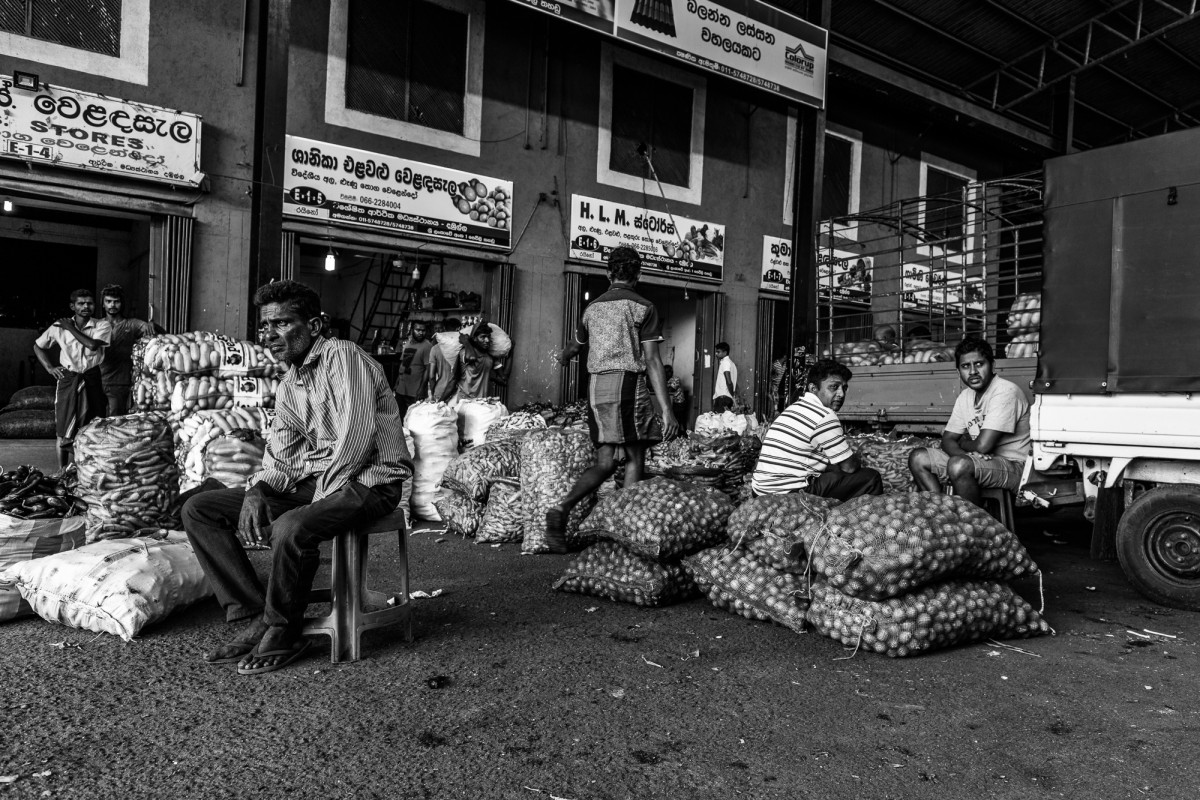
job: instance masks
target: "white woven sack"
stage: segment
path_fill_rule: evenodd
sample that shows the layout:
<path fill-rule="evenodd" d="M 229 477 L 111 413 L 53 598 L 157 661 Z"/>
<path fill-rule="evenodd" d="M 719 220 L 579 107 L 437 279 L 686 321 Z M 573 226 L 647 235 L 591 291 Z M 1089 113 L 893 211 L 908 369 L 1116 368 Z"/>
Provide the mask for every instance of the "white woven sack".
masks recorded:
<path fill-rule="evenodd" d="M 464 399 L 457 404 L 458 424 L 461 442 L 465 450 L 486 443 L 487 428 L 493 423 L 509 415 L 509 410 L 496 398 Z"/>
<path fill-rule="evenodd" d="M 15 564 L 55 554 L 82 546 L 85 540 L 85 518 L 81 516 L 48 519 L 26 520 L 0 513 L 0 571 Z M 32 613 L 32 609 L 26 604 L 15 586 L 0 586 L 0 621 Z"/>
<path fill-rule="evenodd" d="M 513 344 L 510 336 L 499 326 L 494 323 L 488 323 L 491 332 L 489 351 L 489 355 L 495 358 L 502 358 L 507 356 L 511 352 Z"/>
<path fill-rule="evenodd" d="M 458 454 L 459 433 L 457 423 L 457 415 L 454 409 L 442 402 L 420 402 L 413 405 L 405 418 L 414 443 L 413 461 L 414 469 L 412 496 L 412 510 L 415 518 L 440 522 L 441 518 L 433 503 L 436 496 L 437 488 L 448 465 Z"/>
<path fill-rule="evenodd" d="M 145 625 L 162 620 L 174 610 L 210 595 L 211 589 L 185 532 L 171 531 L 160 536 L 98 541 L 76 549 L 13 565 L 0 574 L 0 582 L 13 583 L 37 615 L 48 621 L 79 629 L 116 635 L 127 641 L 136 637 Z"/>

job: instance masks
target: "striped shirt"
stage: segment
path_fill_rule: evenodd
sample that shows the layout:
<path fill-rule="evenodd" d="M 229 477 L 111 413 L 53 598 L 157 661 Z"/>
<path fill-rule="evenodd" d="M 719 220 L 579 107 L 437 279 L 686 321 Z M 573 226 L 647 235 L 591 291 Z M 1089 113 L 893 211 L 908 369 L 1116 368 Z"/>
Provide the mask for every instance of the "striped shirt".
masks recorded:
<path fill-rule="evenodd" d="M 641 344 L 648 342 L 662 341 L 662 324 L 655 308 L 648 300 L 626 286 L 614 286 L 589 304 L 576 331 L 577 343 L 589 345 L 587 368 L 590 374 L 613 372 L 646 372 L 646 363 Z"/>
<path fill-rule="evenodd" d="M 778 494 L 806 490 L 811 479 L 822 473 L 831 465 L 843 462 L 854 454 L 846 440 L 842 426 L 835 412 L 825 406 L 814 393 L 808 392 L 784 411 L 772 424 L 764 439 L 752 483 L 753 490 L 760 494 Z"/>
<path fill-rule="evenodd" d="M 402 480 L 411 476 L 411 460 L 403 438 L 397 402 L 381 366 L 354 343 L 317 336 L 302 365 L 292 365 L 279 384 L 275 400 L 276 414 L 267 442 L 262 471 L 251 477 L 250 485 L 262 480 L 278 492 L 291 491 L 297 482 L 310 475 L 319 476 L 314 501 L 330 495 L 354 480 L 368 487 Z"/>

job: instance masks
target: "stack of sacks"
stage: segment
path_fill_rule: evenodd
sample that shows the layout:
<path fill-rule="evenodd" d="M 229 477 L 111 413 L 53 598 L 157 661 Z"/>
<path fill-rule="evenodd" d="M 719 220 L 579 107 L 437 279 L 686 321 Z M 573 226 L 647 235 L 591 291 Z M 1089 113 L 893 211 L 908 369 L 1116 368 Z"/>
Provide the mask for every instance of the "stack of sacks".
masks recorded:
<path fill-rule="evenodd" d="M 144 339 L 135 352 L 138 377 L 133 392 L 134 407 L 139 410 L 170 410 L 177 421 L 196 411 L 241 406 L 268 407 L 272 405 L 279 377 L 287 369 L 268 350 L 253 342 L 236 340 L 208 332 L 200 331 L 181 334 L 166 334 Z"/>
<path fill-rule="evenodd" d="M 659 606 L 686 599 L 696 593 L 696 586 L 680 562 L 684 557 L 710 546 L 724 538 L 726 522 L 733 508 L 728 498 L 720 492 L 660 478 L 652 478 L 625 489 L 616 490 L 601 500 L 583 523 L 580 536 L 586 540 L 600 539 L 572 560 L 554 588 L 645 606 Z"/>
<path fill-rule="evenodd" d="M 29 386 L 21 389 L 14 393 L 7 404 L 0 411 L 0 438 L 54 438 L 56 434 L 54 406 L 55 398 L 55 386 Z"/>
<path fill-rule="evenodd" d="M 443 474 L 434 504 L 447 528 L 466 537 L 474 537 L 482 522 L 493 484 L 498 480 L 520 478 L 520 440 L 504 440 L 499 442 L 484 444 L 466 451 L 450 462 Z"/>
<path fill-rule="evenodd" d="M 441 522 L 441 516 L 435 504 L 439 485 L 448 466 L 458 456 L 458 439 L 457 414 L 453 408 L 442 402 L 419 402 L 410 407 L 405 419 L 406 424 L 413 441 L 412 455 L 414 471 L 412 483 L 411 503 L 413 515 L 418 519 Z"/>

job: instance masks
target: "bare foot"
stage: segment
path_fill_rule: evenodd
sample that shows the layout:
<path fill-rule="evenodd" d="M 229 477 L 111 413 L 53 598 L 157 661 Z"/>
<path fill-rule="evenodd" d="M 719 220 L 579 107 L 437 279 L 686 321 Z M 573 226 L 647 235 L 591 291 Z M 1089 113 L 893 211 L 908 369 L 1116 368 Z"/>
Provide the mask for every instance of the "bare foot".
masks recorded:
<path fill-rule="evenodd" d="M 207 652 L 204 656 L 204 660 L 209 663 L 229 663 L 240 660 L 244 656 L 252 651 L 261 641 L 268 630 L 268 626 L 260 616 L 256 618 L 247 625 L 232 639 Z"/>

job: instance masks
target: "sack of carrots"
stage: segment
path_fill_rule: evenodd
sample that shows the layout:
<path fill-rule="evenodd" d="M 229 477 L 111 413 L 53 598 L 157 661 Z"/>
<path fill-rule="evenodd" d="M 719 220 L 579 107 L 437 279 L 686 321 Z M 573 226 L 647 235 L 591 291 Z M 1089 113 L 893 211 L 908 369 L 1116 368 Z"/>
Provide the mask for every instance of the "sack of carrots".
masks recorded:
<path fill-rule="evenodd" d="M 266 444 L 253 430 L 239 429 L 214 439 L 207 444 L 204 455 L 205 477 L 218 480 L 228 488 L 247 488 L 249 476 L 260 471 Z"/>
<path fill-rule="evenodd" d="M 179 493 L 179 471 L 175 459 L 172 431 L 165 414 L 157 411 L 95 420 L 80 431 L 75 440 L 75 448 L 78 483 L 76 494 L 88 505 L 86 539 L 88 543 L 107 539 L 132 537 L 145 528 L 178 528 L 179 520 L 171 514 Z"/>

